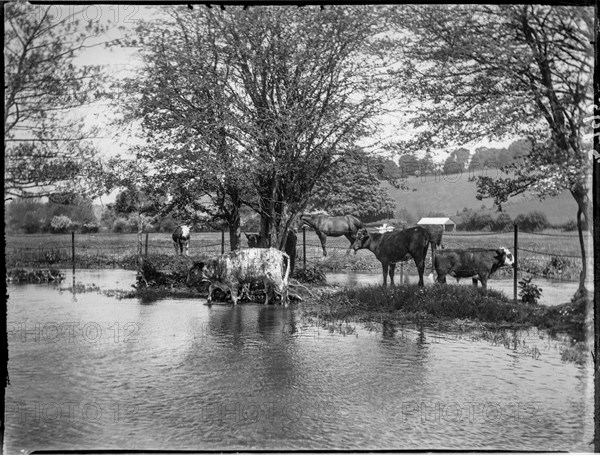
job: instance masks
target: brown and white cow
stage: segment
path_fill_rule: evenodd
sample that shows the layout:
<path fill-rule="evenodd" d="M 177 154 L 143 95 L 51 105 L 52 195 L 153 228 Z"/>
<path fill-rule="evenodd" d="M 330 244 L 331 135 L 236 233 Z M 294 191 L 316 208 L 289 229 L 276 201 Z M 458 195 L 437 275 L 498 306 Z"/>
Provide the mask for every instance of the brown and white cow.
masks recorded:
<path fill-rule="evenodd" d="M 295 268 L 295 263 L 297 252 L 296 250 L 297 246 L 297 234 L 292 230 L 288 230 L 288 232 L 284 251 L 290 258 L 290 276 L 292 276 Z M 247 237 L 248 248 L 257 248 L 261 246 L 261 241 L 260 234 L 256 233 L 245 233 L 246 239 Z"/>
<path fill-rule="evenodd" d="M 188 257 L 189 255 L 190 227 L 182 225 L 176 228 L 172 235 L 172 237 L 174 244 L 176 255 L 178 254 L 183 255 L 183 251 L 185 246 L 185 253 Z"/>
<path fill-rule="evenodd" d="M 407 255 L 411 255 L 415 262 L 419 275 L 419 286 L 424 287 L 423 278 L 426 254 L 430 241 L 430 236 L 427 230 L 418 226 L 403 230 L 384 233 L 370 233 L 365 229 L 359 230 L 355 242 L 351 245 L 354 250 L 366 248 L 373 252 L 377 258 L 382 263 L 383 271 L 383 285 L 387 286 L 387 276 L 389 268 L 390 284 L 394 286 L 394 275 L 396 262 L 407 260 Z"/>
<path fill-rule="evenodd" d="M 249 248 L 234 251 L 224 254 L 217 258 L 206 262 L 196 262 L 188 272 L 186 282 L 187 286 L 195 286 L 204 281 L 210 282 L 207 301 L 211 302 L 213 289 L 218 288 L 224 291 L 230 291 L 233 304 L 237 304 L 239 286 L 244 283 L 256 282 L 262 280 L 265 286 L 266 296 L 265 305 L 269 300 L 269 285 L 273 286 L 280 295 L 283 303 L 287 305 L 288 299 L 289 257 L 286 253 L 274 248 Z"/>
<path fill-rule="evenodd" d="M 459 281 L 462 278 L 472 277 L 473 283 L 476 287 L 479 279 L 486 290 L 488 277 L 502 266 L 509 266 L 513 264 L 513 254 L 506 248 L 502 247 L 497 249 L 446 249 L 438 250 L 435 257 L 435 268 L 437 275 L 437 281 L 440 283 L 446 283 L 446 275 L 450 275 Z"/>

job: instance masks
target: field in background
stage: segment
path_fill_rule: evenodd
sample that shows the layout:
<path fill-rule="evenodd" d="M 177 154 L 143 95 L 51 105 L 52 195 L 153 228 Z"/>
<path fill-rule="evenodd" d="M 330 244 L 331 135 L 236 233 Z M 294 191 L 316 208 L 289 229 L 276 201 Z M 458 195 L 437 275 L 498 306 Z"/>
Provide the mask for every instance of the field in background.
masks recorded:
<path fill-rule="evenodd" d="M 577 279 L 581 266 L 579 244 L 576 234 L 557 231 L 547 231 L 537 234 L 519 232 L 519 269 L 535 275 L 570 280 Z M 137 234 L 75 234 L 76 267 L 87 268 L 113 267 L 135 268 L 137 251 Z M 7 267 L 45 266 L 70 267 L 72 255 L 71 235 L 33 235 L 7 236 L 6 263 Z M 370 251 L 363 250 L 347 255 L 349 243 L 344 237 L 328 238 L 327 243 L 328 257 L 324 259 L 319 241 L 314 231 L 306 231 L 306 261 L 308 268 L 318 264 L 328 270 L 380 270 L 380 264 Z M 446 233 L 441 244 L 447 248 L 497 248 L 504 246 L 513 251 L 513 232 L 501 233 Z M 168 267 L 176 257 L 170 234 L 166 233 L 151 233 L 148 237 L 147 256 L 160 267 Z M 192 233 L 189 250 L 191 259 L 214 257 L 221 253 L 221 232 L 216 232 Z M 302 232 L 298 232 L 297 267 L 304 265 Z M 590 234 L 586 233 L 587 256 L 591 257 L 592 247 Z M 413 272 L 414 263 L 410 260 L 407 265 L 409 272 Z M 228 235 L 225 235 L 225 251 L 229 251 Z M 242 235 L 242 247 L 247 247 L 246 237 Z M 427 268 L 432 269 L 429 252 Z M 503 273 L 510 275 L 512 270 L 506 269 Z M 144 254 L 146 248 L 144 234 L 143 238 Z"/>
<path fill-rule="evenodd" d="M 386 182 L 381 184 L 388 189 L 390 195 L 397 203 L 396 213 L 403 208 L 407 209 L 417 220 L 422 216 L 430 212 L 439 212 L 451 217 L 456 217 L 457 212 L 462 212 L 463 208 L 478 210 L 485 206 L 484 213 L 496 214 L 492 199 L 477 200 L 475 182 L 468 180 L 469 174 L 465 172 L 461 175 L 438 176 L 437 180 L 433 175 L 420 178 L 412 177 L 407 178 L 408 190 L 397 189 Z M 548 221 L 552 224 L 562 224 L 570 220 L 576 220 L 577 207 L 572 195 L 564 193 L 554 198 L 547 198 L 541 201 L 536 197 L 529 195 L 520 195 L 510 199 L 502 209 L 512 217 L 532 211 L 540 211 L 546 214 Z M 495 169 L 491 169 L 487 174 L 495 178 Z"/>
<path fill-rule="evenodd" d="M 565 233 L 554 230 L 547 230 L 541 233 L 531 233 L 519 232 L 519 248 L 528 248 L 551 254 L 558 254 L 580 256 L 578 237 L 576 233 Z M 448 248 L 496 248 L 502 246 L 513 248 L 513 231 L 502 233 L 444 233 L 442 244 Z M 137 246 L 137 234 L 98 233 L 100 234 L 75 234 L 76 249 L 101 250 L 129 250 L 135 253 Z M 71 250 L 71 234 L 23 234 L 15 236 L 10 235 L 6 237 L 7 247 L 7 256 L 13 249 L 26 248 L 62 248 Z M 194 232 L 191 237 L 189 250 L 191 255 L 200 250 L 210 249 L 221 252 L 221 232 Z M 148 238 L 148 253 L 175 253 L 170 233 L 149 233 Z M 344 237 L 328 237 L 327 248 L 330 254 L 345 253 L 351 243 Z M 311 256 L 322 256 L 320 242 L 314 231 L 306 231 L 307 248 L 316 250 Z M 302 245 L 302 230 L 298 234 L 298 250 Z M 225 250 L 229 251 L 229 236 L 225 234 Z M 242 247 L 247 247 L 246 237 L 242 234 Z M 586 232 L 586 241 L 591 242 L 591 234 Z M 145 233 L 142 238 L 145 244 Z"/>

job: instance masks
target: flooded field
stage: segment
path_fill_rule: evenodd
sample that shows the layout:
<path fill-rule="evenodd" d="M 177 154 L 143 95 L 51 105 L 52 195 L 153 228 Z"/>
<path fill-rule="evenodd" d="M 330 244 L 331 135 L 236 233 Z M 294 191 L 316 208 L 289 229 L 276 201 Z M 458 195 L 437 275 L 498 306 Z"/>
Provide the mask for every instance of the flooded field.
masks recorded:
<path fill-rule="evenodd" d="M 590 451 L 593 434 L 593 391 L 591 367 L 561 361 L 561 343 L 535 331 L 512 333 L 516 344 L 493 343 L 474 334 L 445 333 L 426 328 L 400 327 L 385 330 L 350 323 L 328 328 L 300 317 L 298 308 L 248 304 L 207 306 L 203 299 L 165 299 L 146 305 L 135 299 L 120 300 L 95 292 L 75 294 L 64 289 L 73 283 L 69 272 L 62 285 L 9 285 L 8 320 L 10 386 L 6 389 L 5 454 L 38 449 L 344 449 L 421 449 Z M 130 289 L 136 272 L 119 270 L 78 270 L 75 282 L 107 289 Z M 342 283 L 340 276 L 328 273 L 328 281 L 346 284 L 378 283 L 381 276 L 345 273 L 349 281 Z"/>

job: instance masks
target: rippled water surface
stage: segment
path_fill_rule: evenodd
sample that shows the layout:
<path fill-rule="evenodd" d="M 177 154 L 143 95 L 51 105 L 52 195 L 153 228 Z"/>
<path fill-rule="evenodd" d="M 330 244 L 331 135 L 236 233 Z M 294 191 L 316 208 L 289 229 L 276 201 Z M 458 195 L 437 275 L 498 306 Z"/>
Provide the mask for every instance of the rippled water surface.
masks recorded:
<path fill-rule="evenodd" d="M 204 305 L 205 301 L 167 299 L 144 305 L 136 299 L 119 300 L 94 292 L 73 295 L 52 285 L 10 285 L 8 308 L 9 371 L 11 384 L 6 389 L 5 454 L 38 449 L 83 449 L 106 448 L 137 449 L 436 449 L 591 450 L 593 401 L 591 369 L 560 361 L 559 343 L 535 332 L 523 333 L 496 344 L 477 337 L 398 327 L 373 330 L 358 324 L 344 324 L 331 329 L 299 317 L 299 309 L 257 305 Z M 135 273 L 118 270 L 77 272 L 77 282 L 113 289 L 129 289 Z M 70 286 L 70 275 L 62 287 Z"/>

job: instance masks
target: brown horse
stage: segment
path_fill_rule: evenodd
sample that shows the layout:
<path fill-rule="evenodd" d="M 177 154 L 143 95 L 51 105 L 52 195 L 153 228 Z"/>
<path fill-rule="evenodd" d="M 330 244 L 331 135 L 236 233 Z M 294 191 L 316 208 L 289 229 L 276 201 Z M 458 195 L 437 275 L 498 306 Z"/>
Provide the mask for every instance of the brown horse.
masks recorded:
<path fill-rule="evenodd" d="M 300 219 L 303 224 L 313 228 L 320 240 L 322 247 L 324 256 L 327 256 L 326 247 L 326 236 L 334 237 L 345 236 L 350 242 L 349 252 L 351 247 L 355 240 L 358 231 L 363 228 L 363 224 L 359 219 L 352 215 L 340 216 L 330 216 L 323 214 L 302 214 Z"/>

